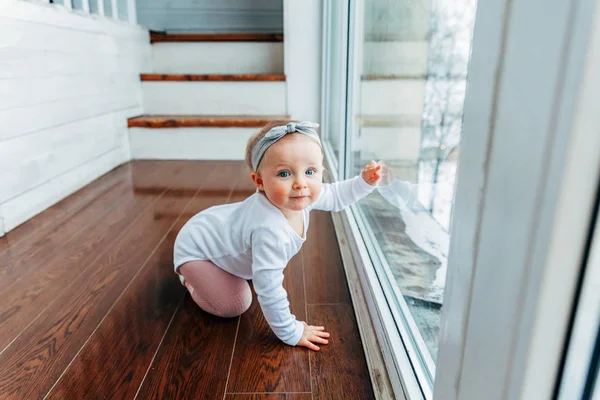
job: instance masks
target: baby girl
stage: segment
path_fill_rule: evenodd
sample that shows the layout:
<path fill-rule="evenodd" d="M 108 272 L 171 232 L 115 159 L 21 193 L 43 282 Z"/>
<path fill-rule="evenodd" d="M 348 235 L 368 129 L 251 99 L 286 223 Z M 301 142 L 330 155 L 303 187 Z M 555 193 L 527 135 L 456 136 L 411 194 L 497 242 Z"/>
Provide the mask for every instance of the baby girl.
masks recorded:
<path fill-rule="evenodd" d="M 242 202 L 208 208 L 191 218 L 180 231 L 175 242 L 174 255 L 174 269 L 198 306 L 207 312 L 222 317 L 236 317 L 248 309 L 252 301 L 252 292 L 246 280 L 251 280 L 264 316 L 276 336 L 288 345 L 305 347 L 319 351 L 317 344 L 327 344 L 329 335 L 322 326 L 312 326 L 303 321 L 298 321 L 290 311 L 287 293 L 283 287 L 284 269 L 290 260 L 300 249 L 306 238 L 311 210 L 339 211 L 370 193 L 381 177 L 381 166 L 372 161 L 364 168 L 360 176 L 331 184 L 323 184 L 323 153 L 319 136 L 316 131 L 318 124 L 309 122 L 273 121 L 249 139 L 246 152 L 246 160 L 252 172 L 251 177 L 258 191 Z"/>

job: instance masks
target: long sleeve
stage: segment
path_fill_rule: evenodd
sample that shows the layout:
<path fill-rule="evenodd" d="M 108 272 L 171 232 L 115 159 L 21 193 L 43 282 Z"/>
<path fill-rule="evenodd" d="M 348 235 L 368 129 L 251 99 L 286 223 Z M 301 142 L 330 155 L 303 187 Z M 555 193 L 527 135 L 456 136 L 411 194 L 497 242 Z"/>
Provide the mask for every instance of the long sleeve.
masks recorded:
<path fill-rule="evenodd" d="M 359 175 L 347 180 L 336 182 L 332 184 L 324 184 L 320 195 L 311 208 L 314 209 L 328 211 L 340 211 L 369 194 L 376 188 L 370 185 Z"/>
<path fill-rule="evenodd" d="M 304 330 L 303 324 L 297 320 L 290 310 L 287 293 L 283 287 L 283 271 L 292 255 L 287 255 L 286 244 L 282 238 L 286 236 L 283 232 L 279 233 L 265 228 L 252 232 L 252 272 L 254 289 L 257 294 L 258 300 L 266 320 L 277 337 L 288 345 L 295 346 L 300 339 Z"/>

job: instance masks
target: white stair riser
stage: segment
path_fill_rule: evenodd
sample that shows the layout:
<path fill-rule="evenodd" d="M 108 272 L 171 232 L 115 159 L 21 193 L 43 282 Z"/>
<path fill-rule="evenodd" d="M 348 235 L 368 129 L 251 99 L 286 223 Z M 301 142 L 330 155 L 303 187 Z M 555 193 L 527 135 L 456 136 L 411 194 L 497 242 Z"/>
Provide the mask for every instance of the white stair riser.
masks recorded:
<path fill-rule="evenodd" d="M 171 43 L 153 43 L 152 50 L 155 73 L 196 74 L 284 74 L 283 57 L 283 43 L 257 42 L 209 42 Z"/>
<path fill-rule="evenodd" d="M 420 119 L 423 110 L 425 82 L 424 80 L 410 79 L 399 79 L 395 80 L 367 80 L 361 81 L 361 94 L 360 109 L 359 113 L 362 115 L 395 115 L 416 116 Z"/>
<path fill-rule="evenodd" d="M 429 45 L 427 41 L 389 41 L 385 42 L 364 42 L 364 56 L 363 73 L 369 75 L 400 75 L 414 77 L 422 77 L 426 74 Z"/>
<path fill-rule="evenodd" d="M 360 133 L 360 137 L 354 143 L 355 151 L 360 151 L 362 159 L 391 160 L 415 161 L 419 158 L 421 135 L 421 130 L 418 125 L 413 127 L 362 127 Z"/>
<path fill-rule="evenodd" d="M 129 128 L 132 159 L 192 160 L 245 160 L 245 151 L 247 142 L 250 136 L 260 130 L 260 128 L 170 128 L 160 129 L 138 128 Z"/>
<path fill-rule="evenodd" d="M 187 114 L 210 115 L 287 115 L 286 96 L 286 82 L 257 82 L 189 81 L 182 82 L 160 81 L 144 81 L 142 85 L 144 108 L 145 114 L 155 114 L 178 115 Z"/>

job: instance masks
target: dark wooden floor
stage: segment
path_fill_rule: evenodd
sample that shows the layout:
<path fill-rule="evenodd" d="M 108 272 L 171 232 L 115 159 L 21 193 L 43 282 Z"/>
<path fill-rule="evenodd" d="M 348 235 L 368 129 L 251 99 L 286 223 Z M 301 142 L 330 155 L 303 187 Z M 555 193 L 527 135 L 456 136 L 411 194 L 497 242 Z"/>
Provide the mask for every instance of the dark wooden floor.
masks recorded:
<path fill-rule="evenodd" d="M 136 161 L 117 168 L 0 239 L 0 399 L 242 399 L 369 399 L 374 398 L 330 216 L 322 212 L 312 212 L 307 243 L 286 269 L 284 285 L 289 295 L 292 311 L 299 319 L 315 325 L 324 325 L 331 334 L 330 343 L 317 353 L 304 348 L 287 346 L 276 338 L 266 323 L 255 297 L 250 309 L 239 318 L 224 319 L 207 314 L 195 305 L 172 271 L 172 249 L 177 232 L 192 215 L 210 206 L 242 200 L 253 192 L 247 171 L 241 162 Z"/>

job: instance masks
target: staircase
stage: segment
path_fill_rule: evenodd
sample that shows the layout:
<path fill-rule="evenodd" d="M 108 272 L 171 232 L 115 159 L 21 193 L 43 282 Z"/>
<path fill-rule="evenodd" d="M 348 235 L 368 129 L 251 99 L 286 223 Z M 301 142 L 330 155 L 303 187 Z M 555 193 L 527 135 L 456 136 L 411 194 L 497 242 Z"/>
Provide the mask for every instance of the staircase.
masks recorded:
<path fill-rule="evenodd" d="M 132 159 L 182 159 L 227 160 L 244 159 L 245 147 L 249 136 L 273 119 L 287 118 L 286 89 L 283 56 L 283 34 L 173 34 L 152 32 L 150 36 L 154 71 L 140 75 L 144 115 L 128 119 Z"/>

